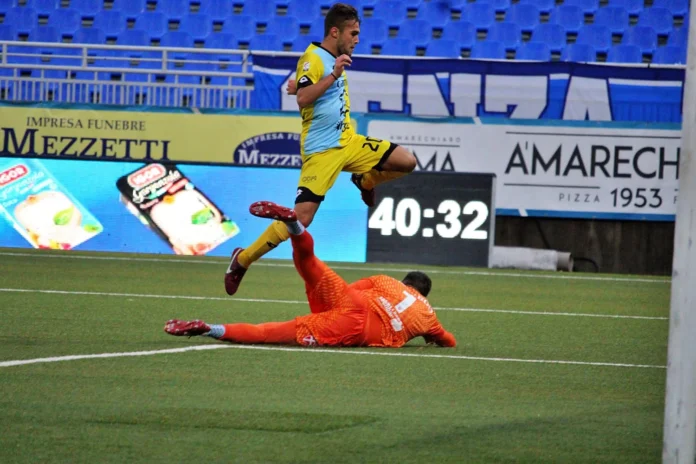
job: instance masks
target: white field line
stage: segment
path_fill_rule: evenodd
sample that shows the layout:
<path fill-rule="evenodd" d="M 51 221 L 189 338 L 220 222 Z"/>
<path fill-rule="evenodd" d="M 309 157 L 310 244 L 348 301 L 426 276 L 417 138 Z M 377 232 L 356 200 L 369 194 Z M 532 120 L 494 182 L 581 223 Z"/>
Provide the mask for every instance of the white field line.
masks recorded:
<path fill-rule="evenodd" d="M 543 360 L 471 356 L 455 355 L 425 354 L 397 352 L 387 349 L 376 351 L 367 351 L 348 349 L 293 348 L 287 347 L 248 345 L 211 345 L 210 344 L 180 348 L 146 351 L 74 355 L 55 357 L 5 361 L 0 362 L 0 367 L 8 367 L 42 363 L 48 363 L 86 359 L 149 356 L 160 354 L 168 354 L 226 348 L 232 348 L 254 350 L 312 353 L 356 355 L 446 359 L 453 359 L 475 361 L 510 362 L 519 363 L 552 364 L 628 368 L 666 369 L 666 366 L 656 365 L 599 362 L 568 361 L 560 360 Z"/>
<path fill-rule="evenodd" d="M 427 269 L 428 274 L 460 275 L 503 277 L 513 277 L 595 281 L 645 283 L 657 283 L 662 284 L 671 283 L 671 279 L 626 278 L 582 276 L 558 274 L 546 274 L 524 273 L 479 271 L 452 271 L 437 269 Z M 91 256 L 68 254 L 26 253 L 0 252 L 0 256 L 7 256 L 41 258 L 54 258 L 113 261 L 170 263 L 204 264 L 221 266 L 228 263 L 222 261 L 194 259 L 170 259 L 135 257 Z M 331 265 L 334 270 L 391 272 L 411 272 L 414 268 L 384 268 L 367 264 L 363 266 Z M 294 268 L 293 264 L 257 262 L 254 266 L 276 267 L 283 268 Z"/>
<path fill-rule="evenodd" d="M 301 305 L 307 305 L 307 301 L 295 300 L 288 300 L 266 299 L 219 297 L 201 296 L 173 295 L 162 295 L 81 291 L 30 289 L 0 288 L 0 292 L 17 293 L 59 294 L 70 295 L 98 296 L 115 297 L 138 298 L 173 299 L 216 301 L 262 303 L 271 303 Z M 669 317 L 651 316 L 617 315 L 561 312 L 490 309 L 446 307 L 433 307 L 439 311 L 478 312 L 549 316 L 584 317 L 589 317 L 613 319 L 667 320 Z"/>

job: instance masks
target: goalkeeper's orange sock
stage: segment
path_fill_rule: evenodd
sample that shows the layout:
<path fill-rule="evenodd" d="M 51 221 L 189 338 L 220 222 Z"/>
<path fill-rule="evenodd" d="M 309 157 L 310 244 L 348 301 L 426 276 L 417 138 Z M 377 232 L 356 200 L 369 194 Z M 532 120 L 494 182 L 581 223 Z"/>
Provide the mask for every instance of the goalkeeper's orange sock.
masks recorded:
<path fill-rule="evenodd" d="M 273 221 L 269 227 L 249 246 L 238 255 L 237 260 L 243 267 L 248 269 L 251 264 L 256 261 L 283 242 L 289 238 L 289 233 L 285 223 L 278 221 Z"/>
<path fill-rule="evenodd" d="M 206 335 L 216 338 L 220 340 L 243 344 L 289 344 L 296 345 L 296 324 L 295 320 L 283 322 L 271 322 L 254 325 L 243 323 L 219 325 L 211 325 L 211 331 Z"/>
<path fill-rule="evenodd" d="M 379 184 L 405 176 L 410 173 L 406 172 L 388 171 L 380 171 L 373 169 L 370 171 L 362 175 L 361 187 L 367 190 L 371 190 L 375 188 Z"/>

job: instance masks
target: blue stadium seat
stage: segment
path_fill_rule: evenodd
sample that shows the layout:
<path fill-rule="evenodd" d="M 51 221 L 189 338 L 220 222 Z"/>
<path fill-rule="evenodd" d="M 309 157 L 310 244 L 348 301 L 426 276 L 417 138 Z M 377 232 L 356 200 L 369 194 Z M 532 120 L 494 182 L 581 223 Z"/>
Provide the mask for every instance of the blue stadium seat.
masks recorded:
<path fill-rule="evenodd" d="M 667 46 L 662 47 L 658 47 L 653 55 L 652 62 L 658 64 L 686 64 L 687 53 L 687 49 L 683 47 Z"/>
<path fill-rule="evenodd" d="M 7 12 L 4 21 L 5 24 L 12 24 L 15 28 L 18 34 L 29 34 L 38 24 L 38 15 L 33 8 L 25 7 L 14 7 Z"/>
<path fill-rule="evenodd" d="M 687 45 L 688 27 L 682 26 L 682 27 L 674 29 L 670 34 L 668 38 L 667 45 L 682 47 L 686 48 Z"/>
<path fill-rule="evenodd" d="M 233 15 L 225 20 L 223 25 L 222 32 L 234 34 L 240 42 L 248 43 L 255 35 L 255 26 L 254 21 L 250 16 L 242 15 Z"/>
<path fill-rule="evenodd" d="M 229 0 L 207 0 L 206 2 L 202 2 L 199 13 L 204 13 L 209 15 L 214 22 L 222 23 L 233 17 L 234 9 L 233 2 Z M 248 13 L 244 12 L 245 16 Z"/>
<path fill-rule="evenodd" d="M 70 8 L 76 10 L 83 17 L 95 17 L 99 11 L 101 11 L 103 7 L 103 0 L 70 0 Z"/>
<path fill-rule="evenodd" d="M 674 20 L 671 12 L 665 8 L 654 7 L 650 8 L 646 8 L 640 15 L 639 18 L 638 25 L 643 26 L 649 26 L 653 28 L 658 35 L 668 35 L 674 28 Z"/>
<path fill-rule="evenodd" d="M 491 5 L 496 12 L 506 12 L 511 5 L 511 0 L 479 0 L 480 3 L 486 3 Z M 447 1 L 443 2 L 447 4 Z"/>
<path fill-rule="evenodd" d="M 403 4 L 405 5 L 408 10 L 416 10 L 420 7 L 422 3 L 425 3 L 425 0 L 403 0 Z"/>
<path fill-rule="evenodd" d="M 446 2 L 452 10 L 461 12 L 466 6 L 467 2 L 467 0 L 443 0 L 445 4 Z"/>
<path fill-rule="evenodd" d="M 377 4 L 381 0 L 354 0 L 351 2 L 363 17 L 364 14 L 364 9 L 367 8 L 373 9 Z M 335 2 L 331 1 L 321 1 L 321 5 L 329 8 Z"/>
<path fill-rule="evenodd" d="M 418 10 L 417 19 L 422 19 L 431 23 L 434 28 L 443 28 L 451 20 L 451 10 L 448 4 L 443 2 L 435 2 L 431 1 L 423 4 Z M 450 27 L 456 27 L 453 23 Z"/>
<path fill-rule="evenodd" d="M 476 42 L 472 48 L 470 56 L 473 59 L 505 59 L 506 55 L 505 47 L 500 42 L 486 41 Z"/>
<path fill-rule="evenodd" d="M 27 0 L 25 7 L 29 7 L 34 9 L 39 16 L 47 16 L 60 7 L 60 0 Z"/>
<path fill-rule="evenodd" d="M 360 41 L 365 42 L 367 45 L 374 46 L 372 45 L 381 46 L 387 41 L 388 35 L 388 27 L 386 23 L 383 19 L 369 18 L 364 20 L 361 26 Z"/>
<path fill-rule="evenodd" d="M 390 27 L 395 26 L 400 26 L 403 22 L 407 20 L 407 7 L 399 0 L 383 0 L 378 2 L 374 8 L 373 18 L 382 18 Z"/>
<path fill-rule="evenodd" d="M 628 29 L 622 40 L 622 44 L 634 45 L 638 46 L 643 54 L 652 54 L 657 46 L 657 34 L 650 26 L 634 26 Z"/>
<path fill-rule="evenodd" d="M 192 36 L 186 32 L 182 31 L 169 31 L 162 36 L 160 43 L 160 47 L 173 47 L 190 48 L 194 46 L 194 42 Z M 171 52 L 167 55 L 169 59 L 180 60 L 188 59 L 189 53 L 176 51 L 178 52 Z"/>
<path fill-rule="evenodd" d="M 609 0 L 608 6 L 623 7 L 628 12 L 630 16 L 636 16 L 640 14 L 644 9 L 644 0 Z"/>
<path fill-rule="evenodd" d="M 599 9 L 595 16 L 594 24 L 608 27 L 613 34 L 624 34 L 629 25 L 629 15 L 627 10 L 622 7 L 616 7 L 608 6 Z"/>
<path fill-rule="evenodd" d="M 126 29 L 126 19 L 120 11 L 110 10 L 105 10 L 98 13 L 94 20 L 93 27 L 102 30 L 107 38 L 116 37 Z"/>
<path fill-rule="evenodd" d="M 599 8 L 599 0 L 564 0 L 564 5 L 575 5 L 580 7 L 584 14 L 588 15 L 592 15 L 596 13 Z"/>
<path fill-rule="evenodd" d="M 326 17 L 320 16 L 315 18 L 310 25 L 310 29 L 309 33 L 319 35 L 324 36 L 325 18 Z M 366 20 L 364 18 L 361 23 L 361 38 L 362 36 L 362 26 Z"/>
<path fill-rule="evenodd" d="M 673 16 L 688 16 L 689 8 L 689 0 L 653 0 L 653 7 L 666 8 L 671 12 Z"/>
<path fill-rule="evenodd" d="M 424 47 L 432 40 L 432 25 L 426 20 L 413 19 L 405 22 L 400 26 L 398 34 L 399 38 L 407 38 L 411 40 L 416 47 Z"/>
<path fill-rule="evenodd" d="M 359 42 L 356 46 L 353 53 L 355 54 L 364 55 L 371 55 L 372 53 L 372 47 L 368 43 L 361 41 L 359 41 Z M 293 46 L 293 51 L 302 51 L 305 49 L 301 50 L 295 50 Z M 299 44 L 298 47 L 300 47 Z"/>
<path fill-rule="evenodd" d="M 649 26 L 634 26 L 625 32 L 622 43 L 629 45 L 637 45 L 643 54 L 652 54 L 657 47 L 657 34 L 653 28 Z"/>
<path fill-rule="evenodd" d="M 477 40 L 477 35 L 476 26 L 472 23 L 464 21 L 457 22 L 455 27 L 451 27 L 445 28 L 442 35 L 442 39 L 446 39 L 453 40 L 462 48 L 469 50 L 473 47 L 473 45 Z"/>
<path fill-rule="evenodd" d="M 607 53 L 612 46 L 612 34 L 609 28 L 606 26 L 594 24 L 590 24 L 582 27 L 578 33 L 576 43 L 581 44 L 587 44 L 592 46 L 598 53 Z"/>
<path fill-rule="evenodd" d="M 29 40 L 33 42 L 60 42 L 60 34 L 57 28 L 52 26 L 37 26 L 29 35 Z"/>
<path fill-rule="evenodd" d="M 643 57 L 640 48 L 634 45 L 619 44 L 612 47 L 609 51 L 607 57 L 607 62 L 616 63 L 642 63 Z"/>
<path fill-rule="evenodd" d="M 61 8 L 50 14 L 48 21 L 48 25 L 56 27 L 61 35 L 73 36 L 81 26 L 81 21 L 79 13 L 76 11 L 71 9 Z"/>
<path fill-rule="evenodd" d="M 532 31 L 536 25 L 540 24 L 540 13 L 538 9 L 535 5 L 518 3 L 519 4 L 513 4 L 509 9 L 506 16 L 506 22 L 516 23 L 522 31 L 527 32 Z"/>
<path fill-rule="evenodd" d="M 166 16 L 160 12 L 156 12 L 146 11 L 135 20 L 135 28 L 143 30 L 147 32 L 151 40 L 156 39 L 160 40 L 164 34 L 168 31 L 168 24 Z"/>
<path fill-rule="evenodd" d="M 425 56 L 445 57 L 450 58 L 457 58 L 461 56 L 461 49 L 457 43 L 453 40 L 446 39 L 432 40 L 427 46 Z"/>
<path fill-rule="evenodd" d="M 537 43 L 543 43 L 547 45 L 552 52 L 560 53 L 565 47 L 567 42 L 565 29 L 561 24 L 543 23 L 536 26 L 532 34 L 530 42 Z"/>
<path fill-rule="evenodd" d="M 2 23 L 4 24 L 0 24 L 0 40 L 9 41 L 13 41 L 17 40 L 17 32 L 15 28 L 12 24 Z"/>
<path fill-rule="evenodd" d="M 315 0 L 290 0 L 288 7 L 287 16 L 292 16 L 296 18 L 301 26 L 311 25 L 317 18 L 321 17 L 321 6 L 319 1 Z"/>
<path fill-rule="evenodd" d="M 150 40 L 148 34 L 144 30 L 134 29 L 128 29 L 123 32 L 117 37 L 116 42 L 117 45 L 135 46 L 143 46 L 150 45 Z"/>
<path fill-rule="evenodd" d="M 561 5 L 552 12 L 550 16 L 550 23 L 559 24 L 563 26 L 567 33 L 577 33 L 584 24 L 584 15 L 582 9 L 576 5 Z"/>
<path fill-rule="evenodd" d="M 310 35 L 301 35 L 296 38 L 293 42 L 292 47 L 292 51 L 304 52 L 307 48 L 312 42 L 321 42 L 323 38 L 321 35 Z M 360 47 L 356 47 L 355 54 L 359 53 L 358 48 Z M 361 43 L 357 44 L 360 45 Z"/>
<path fill-rule="evenodd" d="M 201 13 L 191 13 L 182 17 L 179 27 L 180 31 L 188 32 L 193 38 L 195 42 L 205 41 L 212 32 L 212 19 L 207 14 Z"/>
<path fill-rule="evenodd" d="M 146 0 L 114 0 L 113 3 L 112 10 L 116 11 L 120 11 L 124 16 L 126 18 L 131 20 L 137 18 L 140 14 L 144 12 L 146 7 Z"/>
<path fill-rule="evenodd" d="M 516 59 L 521 60 L 550 61 L 551 59 L 551 49 L 547 44 L 540 42 L 528 42 L 522 44 L 517 50 L 516 55 Z"/>
<path fill-rule="evenodd" d="M 597 62 L 595 48 L 587 44 L 576 44 L 570 44 L 565 47 L 561 54 L 561 61 L 584 62 Z"/>
<path fill-rule="evenodd" d="M 515 50 L 521 42 L 521 29 L 518 24 L 506 22 L 500 23 L 496 22 L 489 28 L 486 40 L 502 43 L 507 50 Z"/>
<path fill-rule="evenodd" d="M 250 50 L 258 50 L 279 51 L 283 51 L 283 46 L 281 41 L 279 37 L 273 34 L 264 34 L 260 35 L 256 35 L 250 40 L 249 47 Z"/>
<path fill-rule="evenodd" d="M 76 31 L 73 39 L 73 43 L 84 44 L 105 44 L 106 40 L 105 34 L 102 30 L 93 28 L 81 28 Z"/>
<path fill-rule="evenodd" d="M 267 24 L 276 14 L 276 6 L 273 2 L 265 0 L 259 1 L 258 0 L 245 3 L 243 10 L 242 9 L 243 14 L 251 16 L 258 23 L 262 23 Z"/>
<path fill-rule="evenodd" d="M 215 49 L 235 49 L 239 48 L 238 43 L 237 37 L 232 33 L 219 32 L 211 35 L 206 41 L 206 48 Z"/>
<path fill-rule="evenodd" d="M 186 15 L 190 13 L 190 5 L 189 0 L 167 0 L 159 2 L 157 7 L 157 11 L 162 13 L 166 16 L 168 21 L 180 21 Z"/>
<path fill-rule="evenodd" d="M 182 31 L 167 31 L 162 37 L 160 42 L 160 46 L 165 47 L 193 47 L 194 43 L 193 37 L 188 32 Z"/>
<path fill-rule="evenodd" d="M 392 38 L 383 45 L 381 49 L 381 55 L 411 56 L 415 56 L 415 45 L 410 39 L 406 38 Z"/>
<path fill-rule="evenodd" d="M 476 26 L 477 30 L 487 30 L 495 21 L 495 10 L 491 5 L 483 3 L 475 3 L 471 4 L 467 4 L 462 11 L 462 19 L 472 23 Z"/>
<path fill-rule="evenodd" d="M 541 13 L 548 14 L 556 8 L 555 0 L 523 0 L 519 3 L 526 3 L 531 4 L 536 6 Z"/>
<path fill-rule="evenodd" d="M 290 16 L 280 16 L 272 18 L 267 27 L 267 32 L 277 35 L 281 39 L 283 43 L 292 44 L 299 34 L 299 28 L 300 28 L 298 20 L 294 17 Z"/>

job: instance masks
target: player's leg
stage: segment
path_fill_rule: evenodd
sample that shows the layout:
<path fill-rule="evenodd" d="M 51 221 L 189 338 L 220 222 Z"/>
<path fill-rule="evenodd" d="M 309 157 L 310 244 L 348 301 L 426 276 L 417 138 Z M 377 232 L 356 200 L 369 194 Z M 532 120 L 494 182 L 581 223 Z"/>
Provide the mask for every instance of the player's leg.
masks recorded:
<path fill-rule="evenodd" d="M 199 320 L 191 321 L 171 320 L 167 322 L 164 329 L 166 333 L 177 336 L 206 336 L 229 342 L 244 344 L 280 344 L 297 345 L 296 326 L 295 319 L 284 322 L 271 322 L 259 324 L 248 324 L 244 323 L 211 325 Z"/>
<path fill-rule="evenodd" d="M 314 154 L 304 158 L 296 198 L 296 209 L 299 220 L 306 226 L 311 223 L 326 193 L 332 186 L 341 170 L 342 164 L 340 153 L 333 149 L 326 152 Z M 283 222 L 275 221 L 246 249 L 238 248 L 234 250 L 224 279 L 226 292 L 230 295 L 235 295 L 248 268 L 256 261 L 290 237 Z"/>
<path fill-rule="evenodd" d="M 261 201 L 250 205 L 250 211 L 254 216 L 282 221 L 286 224 L 293 246 L 293 259 L 298 272 L 305 282 L 306 290 L 311 312 L 316 313 L 327 311 L 338 307 L 341 301 L 346 295 L 348 284 L 316 256 L 314 252 L 314 242 L 312 236 L 297 219 L 296 213 L 292 209 L 275 204 L 271 202 Z"/>
<path fill-rule="evenodd" d="M 369 206 L 374 206 L 376 200 L 374 188 L 384 182 L 402 177 L 413 171 L 417 164 L 415 156 L 403 147 L 385 140 L 357 135 L 352 138 L 350 146 L 351 158 L 345 170 L 353 173 L 351 180 L 360 190 L 363 201 Z"/>

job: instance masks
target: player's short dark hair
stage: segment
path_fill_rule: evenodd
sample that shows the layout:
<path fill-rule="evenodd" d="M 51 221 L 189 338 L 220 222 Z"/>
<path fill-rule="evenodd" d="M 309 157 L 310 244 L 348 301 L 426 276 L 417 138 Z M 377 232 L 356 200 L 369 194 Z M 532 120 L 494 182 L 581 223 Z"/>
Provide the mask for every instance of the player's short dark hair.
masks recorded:
<path fill-rule="evenodd" d="M 415 289 L 425 297 L 427 297 L 431 290 L 432 283 L 430 278 L 424 273 L 419 271 L 413 271 L 408 273 L 402 281 L 402 283 Z"/>
<path fill-rule="evenodd" d="M 325 28 L 324 37 L 328 36 L 331 28 L 336 27 L 341 31 L 343 28 L 346 22 L 355 21 L 360 22 L 358 11 L 353 6 L 343 3 L 335 3 L 329 10 L 325 19 Z"/>

